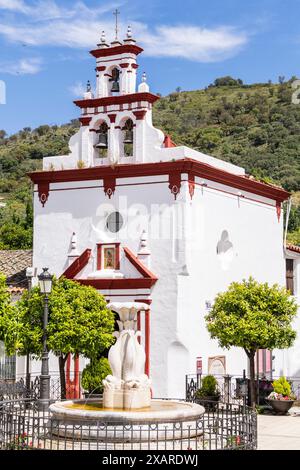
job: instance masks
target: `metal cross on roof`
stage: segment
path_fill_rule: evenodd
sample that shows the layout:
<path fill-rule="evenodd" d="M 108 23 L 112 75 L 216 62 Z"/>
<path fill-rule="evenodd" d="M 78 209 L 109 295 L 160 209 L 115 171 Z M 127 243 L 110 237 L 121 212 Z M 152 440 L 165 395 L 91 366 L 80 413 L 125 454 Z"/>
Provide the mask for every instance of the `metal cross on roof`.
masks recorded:
<path fill-rule="evenodd" d="M 117 9 L 112 13 L 115 15 L 116 19 L 116 27 L 115 29 L 116 33 L 116 37 L 115 39 L 117 42 L 118 38 L 119 29 L 118 26 L 119 26 L 118 23 L 118 16 L 120 15 L 120 11 Z"/>

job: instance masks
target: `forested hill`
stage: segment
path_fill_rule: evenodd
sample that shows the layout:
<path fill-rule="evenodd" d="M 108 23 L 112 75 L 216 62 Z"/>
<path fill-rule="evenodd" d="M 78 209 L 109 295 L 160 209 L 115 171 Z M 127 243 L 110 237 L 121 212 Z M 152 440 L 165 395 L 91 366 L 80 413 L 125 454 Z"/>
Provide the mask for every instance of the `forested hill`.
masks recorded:
<path fill-rule="evenodd" d="M 177 145 L 183 144 L 217 157 L 245 167 L 247 172 L 265 181 L 272 181 L 295 193 L 295 206 L 292 212 L 290 227 L 292 241 L 300 244 L 300 207 L 299 203 L 300 179 L 300 105 L 292 104 L 292 79 L 286 82 L 282 76 L 277 85 L 272 83 L 249 85 L 243 85 L 241 81 L 225 77 L 217 80 L 204 90 L 190 91 L 182 91 L 178 88 L 174 93 L 162 98 L 155 104 L 153 116 L 154 125 L 170 135 Z M 79 122 L 75 120 L 63 126 L 41 126 L 36 129 L 25 128 L 16 134 L 8 137 L 5 132 L 0 130 L 0 207 L 0 223 L 0 249 L 9 249 L 26 248 L 31 246 L 32 211 L 30 185 L 25 173 L 40 168 L 42 157 L 68 153 L 68 140 L 79 127 Z"/>

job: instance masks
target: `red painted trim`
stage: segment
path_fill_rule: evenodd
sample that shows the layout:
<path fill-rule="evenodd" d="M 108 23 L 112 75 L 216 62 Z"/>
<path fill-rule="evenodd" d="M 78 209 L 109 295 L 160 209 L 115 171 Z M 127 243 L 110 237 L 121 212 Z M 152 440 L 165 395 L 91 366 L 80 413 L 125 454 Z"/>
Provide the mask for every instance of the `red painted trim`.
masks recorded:
<path fill-rule="evenodd" d="M 137 64 L 133 64 L 131 65 L 133 69 L 138 69 L 139 67 L 139 65 Z"/>
<path fill-rule="evenodd" d="M 174 196 L 176 201 L 177 196 L 180 192 L 181 186 L 181 174 L 178 170 L 177 172 L 173 172 L 169 174 L 169 188 Z"/>
<path fill-rule="evenodd" d="M 254 180 L 241 175 L 236 175 L 196 160 L 186 158 L 172 162 L 163 162 L 132 164 L 118 164 L 113 168 L 110 166 L 102 166 L 90 168 L 65 170 L 36 172 L 29 173 L 29 176 L 35 184 L 45 183 L 79 181 L 86 181 L 102 179 L 109 177 L 120 178 L 124 178 L 148 176 L 169 175 L 173 173 L 187 174 L 203 178 L 231 187 L 251 193 L 280 202 L 287 200 L 291 194 L 283 189 Z"/>
<path fill-rule="evenodd" d="M 157 281 L 157 277 L 137 258 L 127 247 L 123 247 L 125 255 L 129 260 L 131 263 L 144 278 L 148 278 L 154 280 L 155 282 Z"/>
<path fill-rule="evenodd" d="M 48 199 L 49 195 L 50 186 L 49 182 L 45 181 L 43 182 L 38 182 L 38 193 L 39 199 L 43 207 L 44 207 Z"/>
<path fill-rule="evenodd" d="M 110 120 L 111 123 L 115 123 L 117 115 L 118 114 L 108 114 L 108 116 Z"/>
<path fill-rule="evenodd" d="M 108 177 L 104 177 L 103 181 L 104 185 L 104 191 L 105 195 L 109 197 L 110 200 L 115 191 L 116 185 L 116 177 L 112 176 L 106 176 Z"/>
<path fill-rule="evenodd" d="M 64 277 L 68 279 L 74 279 L 74 278 L 87 264 L 90 258 L 92 250 L 90 249 L 86 249 L 72 264 L 68 267 L 62 275 Z"/>
<path fill-rule="evenodd" d="M 148 92 L 143 93 L 136 93 L 124 95 L 114 96 L 99 98 L 88 99 L 78 100 L 74 101 L 75 105 L 81 108 L 92 108 L 102 106 L 106 106 L 132 103 L 142 101 L 153 103 L 160 99 L 160 97 Z"/>
<path fill-rule="evenodd" d="M 114 290 L 118 289 L 122 290 L 150 288 L 155 284 L 156 280 L 149 278 L 127 278 L 123 279 L 73 279 L 77 282 L 83 285 L 88 285 L 93 287 L 99 290 Z"/>
<path fill-rule="evenodd" d="M 89 125 L 91 120 L 92 120 L 92 117 L 80 117 L 79 120 L 80 121 L 82 126 L 87 126 Z"/>
<path fill-rule="evenodd" d="M 291 244 L 287 244 L 286 249 L 287 249 L 296 253 L 300 254 L 300 246 L 295 245 Z"/>
<path fill-rule="evenodd" d="M 97 66 L 96 69 L 97 71 L 101 71 L 101 72 L 106 70 L 106 66 Z"/>
<path fill-rule="evenodd" d="M 192 200 L 194 195 L 195 189 L 195 177 L 193 175 L 189 175 L 189 182 L 188 180 L 189 188 L 189 193 Z"/>
<path fill-rule="evenodd" d="M 149 378 L 150 374 L 150 310 L 146 311 L 145 312 L 145 352 L 146 356 L 145 369 L 145 373 Z"/>
<path fill-rule="evenodd" d="M 165 148 L 172 148 L 177 147 L 175 143 L 174 143 L 169 135 L 165 135 L 165 138 L 163 143 Z"/>
<path fill-rule="evenodd" d="M 128 63 L 121 63 L 120 66 L 122 68 L 128 68 L 130 64 Z"/>
<path fill-rule="evenodd" d="M 137 331 L 141 331 L 141 319 L 140 312 L 141 311 L 137 312 Z M 141 338 L 140 335 L 138 338 L 138 342 L 141 343 Z"/>
<path fill-rule="evenodd" d="M 125 53 L 138 55 L 143 52 L 142 48 L 136 45 L 134 45 L 125 44 L 119 46 L 106 48 L 104 49 L 98 49 L 90 51 L 90 54 L 97 58 L 112 56 L 117 55 L 125 54 Z"/>
<path fill-rule="evenodd" d="M 276 202 L 276 210 L 278 221 L 279 222 L 280 222 L 281 212 L 282 207 L 281 206 L 281 202 L 277 201 Z"/>
<path fill-rule="evenodd" d="M 115 259 L 115 269 L 118 270 L 120 269 L 120 243 L 97 243 L 97 270 L 101 270 L 102 268 L 102 259 L 101 254 L 103 245 L 104 246 L 113 246 L 116 248 Z"/>
<path fill-rule="evenodd" d="M 145 117 L 147 112 L 146 110 L 142 110 L 140 111 L 134 111 L 133 113 L 135 116 L 137 120 L 143 120 Z"/>

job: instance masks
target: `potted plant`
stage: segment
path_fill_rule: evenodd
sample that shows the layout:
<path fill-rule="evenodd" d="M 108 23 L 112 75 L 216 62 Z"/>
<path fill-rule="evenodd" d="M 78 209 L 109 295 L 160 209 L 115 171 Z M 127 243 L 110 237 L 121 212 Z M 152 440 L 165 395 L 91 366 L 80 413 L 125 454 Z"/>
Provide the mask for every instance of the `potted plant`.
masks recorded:
<path fill-rule="evenodd" d="M 195 393 L 195 402 L 203 406 L 206 411 L 213 411 L 217 408 L 218 402 L 220 398 L 220 393 L 218 389 L 218 385 L 217 381 L 215 377 L 211 375 L 208 375 L 203 378 L 201 386 Z"/>
<path fill-rule="evenodd" d="M 98 398 L 102 397 L 103 387 L 102 381 L 110 374 L 112 374 L 108 359 L 104 357 L 99 358 L 101 359 L 91 359 L 90 364 L 86 366 L 82 373 L 81 384 L 85 392 L 84 394 L 86 398 Z"/>
<path fill-rule="evenodd" d="M 291 388 L 291 384 L 287 381 L 285 377 L 281 377 L 272 383 L 273 390 L 267 398 L 267 402 L 272 407 L 276 414 L 281 414 L 285 415 L 292 406 L 296 398 L 294 394 L 292 393 Z"/>

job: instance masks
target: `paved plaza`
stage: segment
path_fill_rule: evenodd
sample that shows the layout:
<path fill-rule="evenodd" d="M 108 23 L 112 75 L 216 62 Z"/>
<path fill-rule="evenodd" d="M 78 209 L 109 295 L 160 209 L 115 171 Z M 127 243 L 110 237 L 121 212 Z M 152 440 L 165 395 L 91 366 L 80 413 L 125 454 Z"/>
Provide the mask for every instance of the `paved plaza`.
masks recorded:
<path fill-rule="evenodd" d="M 300 408 L 293 407 L 288 416 L 262 415 L 258 415 L 258 450 L 300 450 Z"/>

